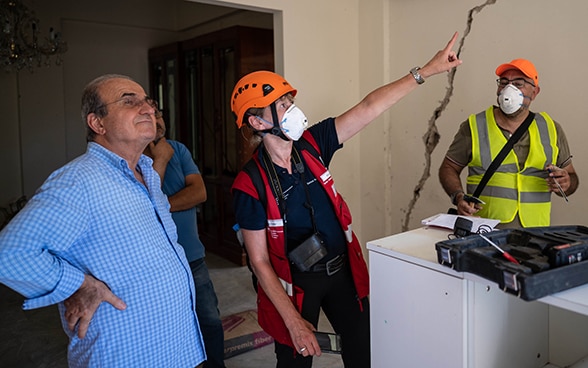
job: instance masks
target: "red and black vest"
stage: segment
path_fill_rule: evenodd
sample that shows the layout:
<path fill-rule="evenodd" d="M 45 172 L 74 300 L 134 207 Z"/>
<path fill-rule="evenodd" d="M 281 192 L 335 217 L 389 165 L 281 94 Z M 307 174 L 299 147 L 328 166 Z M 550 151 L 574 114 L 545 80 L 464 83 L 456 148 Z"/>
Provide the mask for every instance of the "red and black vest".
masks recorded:
<path fill-rule="evenodd" d="M 258 155 L 256 150 L 252 159 L 255 163 L 264 185 L 266 198 L 261 198 L 251 177 L 252 170 L 239 172 L 233 184 L 232 190 L 240 190 L 266 204 L 267 221 L 266 228 L 270 260 L 272 266 L 287 294 L 300 313 L 304 294 L 302 290 L 292 283 L 292 276 L 286 250 L 286 239 L 284 235 L 284 222 L 266 174 L 260 163 Z M 305 131 L 300 141 L 311 145 L 315 154 L 311 153 L 309 149 L 305 148 L 305 144 L 300 144 L 300 152 L 309 169 L 326 192 L 332 204 L 342 229 L 346 236 L 348 257 L 357 293 L 360 300 L 369 295 L 369 278 L 367 266 L 358 240 L 351 228 L 352 218 L 348 206 L 336 190 L 332 176 L 321 160 L 316 154 L 320 155 L 317 143 L 309 132 Z M 258 321 L 261 327 L 279 343 L 294 347 L 287 328 L 279 313 L 261 287 L 258 287 Z"/>

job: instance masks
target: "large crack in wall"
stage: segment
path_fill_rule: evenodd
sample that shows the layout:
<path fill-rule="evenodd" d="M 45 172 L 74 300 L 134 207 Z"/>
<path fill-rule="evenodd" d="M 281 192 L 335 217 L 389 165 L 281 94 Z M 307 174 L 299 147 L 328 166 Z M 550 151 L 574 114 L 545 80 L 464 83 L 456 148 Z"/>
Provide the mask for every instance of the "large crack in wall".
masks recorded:
<path fill-rule="evenodd" d="M 409 230 L 409 225 L 412 213 L 417 202 L 420 197 L 420 194 L 431 174 L 431 163 L 432 153 L 439 143 L 440 137 L 437 127 L 436 122 L 448 105 L 453 94 L 455 75 L 458 69 L 455 68 L 448 73 L 448 86 L 446 90 L 445 96 L 438 107 L 434 111 L 428 123 L 428 129 L 424 134 L 423 139 L 425 146 L 425 166 L 421 177 L 413 191 L 413 196 L 408 205 L 404 219 L 401 224 L 403 232 Z M 495 4 L 497 0 L 487 0 L 486 2 L 469 10 L 467 20 L 466 28 L 460 40 L 457 52 L 458 59 L 460 57 L 466 38 L 470 33 L 473 22 L 474 15 L 482 11 L 485 6 Z"/>

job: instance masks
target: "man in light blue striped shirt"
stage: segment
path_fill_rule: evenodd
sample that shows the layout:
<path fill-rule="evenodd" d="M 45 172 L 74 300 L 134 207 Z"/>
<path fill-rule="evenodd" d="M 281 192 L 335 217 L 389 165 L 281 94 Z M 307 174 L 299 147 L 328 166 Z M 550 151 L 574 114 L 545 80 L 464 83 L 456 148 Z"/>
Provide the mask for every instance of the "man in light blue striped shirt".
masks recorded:
<path fill-rule="evenodd" d="M 156 106 L 140 85 L 125 76 L 105 75 L 89 83 L 82 96 L 82 116 L 88 128 L 88 145 L 87 152 L 54 172 L 25 206 L 0 233 L 0 282 L 26 297 L 23 308 L 28 310 L 58 303 L 64 331 L 69 335 L 68 360 L 71 367 L 197 367 L 206 359 L 200 330 L 195 312 L 195 295 L 193 279 L 183 248 L 177 243 L 176 228 L 169 211 L 169 204 L 160 187 L 160 179 L 152 167 L 152 160 L 141 153 L 155 137 L 156 127 L 154 114 Z"/>

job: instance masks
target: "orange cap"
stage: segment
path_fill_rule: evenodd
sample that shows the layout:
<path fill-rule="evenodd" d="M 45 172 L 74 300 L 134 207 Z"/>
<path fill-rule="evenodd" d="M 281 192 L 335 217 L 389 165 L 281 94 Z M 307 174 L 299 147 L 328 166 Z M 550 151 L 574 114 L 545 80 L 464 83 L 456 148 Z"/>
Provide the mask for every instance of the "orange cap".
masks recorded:
<path fill-rule="evenodd" d="M 536 86 L 538 86 L 538 74 L 534 65 L 529 61 L 525 59 L 515 59 L 507 63 L 505 63 L 498 66 L 495 72 L 497 76 L 501 76 L 504 72 L 508 70 L 515 69 L 521 71 L 525 75 L 533 80 Z"/>

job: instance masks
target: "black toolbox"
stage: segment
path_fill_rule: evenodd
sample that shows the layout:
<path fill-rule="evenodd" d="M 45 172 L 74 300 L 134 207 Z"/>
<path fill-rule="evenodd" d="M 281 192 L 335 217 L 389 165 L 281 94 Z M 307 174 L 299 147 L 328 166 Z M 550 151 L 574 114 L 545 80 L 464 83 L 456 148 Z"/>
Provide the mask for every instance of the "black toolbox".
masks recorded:
<path fill-rule="evenodd" d="M 470 272 L 496 282 L 502 290 L 528 301 L 588 283 L 588 232 L 588 226 L 551 226 L 520 229 L 506 229 L 483 233 L 484 236 L 504 251 L 512 255 L 519 263 L 507 260 L 501 252 L 478 234 L 438 242 L 435 246 L 439 263 L 461 272 Z"/>

